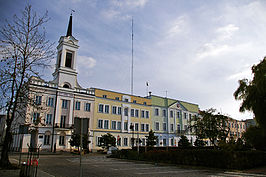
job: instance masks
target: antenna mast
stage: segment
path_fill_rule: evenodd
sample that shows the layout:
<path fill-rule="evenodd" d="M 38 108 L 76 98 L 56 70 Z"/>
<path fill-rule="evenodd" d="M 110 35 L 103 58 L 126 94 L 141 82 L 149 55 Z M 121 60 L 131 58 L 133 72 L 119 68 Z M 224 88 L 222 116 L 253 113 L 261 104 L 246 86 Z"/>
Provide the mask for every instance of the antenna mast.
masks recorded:
<path fill-rule="evenodd" d="M 131 70 L 131 95 L 133 95 L 133 16 L 132 19 L 132 37 L 131 35 L 132 43 L 132 57 Z"/>

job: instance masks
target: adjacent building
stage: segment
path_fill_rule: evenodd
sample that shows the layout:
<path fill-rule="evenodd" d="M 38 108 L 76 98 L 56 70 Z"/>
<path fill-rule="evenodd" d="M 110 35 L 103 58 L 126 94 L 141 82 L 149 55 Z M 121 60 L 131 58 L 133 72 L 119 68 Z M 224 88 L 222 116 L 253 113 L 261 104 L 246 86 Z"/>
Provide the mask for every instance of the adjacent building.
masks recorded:
<path fill-rule="evenodd" d="M 145 145 L 146 136 L 151 129 L 152 124 L 151 107 L 151 99 L 149 98 L 142 97 L 111 91 L 97 88 L 93 88 L 95 95 L 95 99 L 93 131 L 93 137 L 92 146 L 93 150 L 101 149 L 100 139 L 103 134 L 110 133 L 116 138 L 117 146 L 119 149 L 126 148 L 131 148 L 132 144 L 137 145 Z"/>
<path fill-rule="evenodd" d="M 199 111 L 198 105 L 177 100 L 159 96 L 151 95 L 150 97 L 152 101 L 152 126 L 156 136 L 158 136 L 157 146 L 177 146 L 181 135 L 186 135 L 192 144 L 196 140 L 195 136 L 188 128 L 191 123 L 193 123 L 192 118 L 198 115 Z"/>

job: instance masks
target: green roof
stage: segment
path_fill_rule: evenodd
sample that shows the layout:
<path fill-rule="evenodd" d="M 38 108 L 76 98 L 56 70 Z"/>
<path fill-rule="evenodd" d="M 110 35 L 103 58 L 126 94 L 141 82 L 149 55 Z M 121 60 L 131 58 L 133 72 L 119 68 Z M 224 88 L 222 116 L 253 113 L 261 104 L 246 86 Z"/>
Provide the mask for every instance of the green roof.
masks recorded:
<path fill-rule="evenodd" d="M 178 101 L 181 104 L 190 112 L 193 112 L 198 113 L 199 111 L 198 105 L 196 104 L 186 102 L 177 100 L 175 99 L 168 98 L 152 95 L 151 96 L 152 102 L 152 106 L 168 107 L 169 106 L 173 104 Z"/>

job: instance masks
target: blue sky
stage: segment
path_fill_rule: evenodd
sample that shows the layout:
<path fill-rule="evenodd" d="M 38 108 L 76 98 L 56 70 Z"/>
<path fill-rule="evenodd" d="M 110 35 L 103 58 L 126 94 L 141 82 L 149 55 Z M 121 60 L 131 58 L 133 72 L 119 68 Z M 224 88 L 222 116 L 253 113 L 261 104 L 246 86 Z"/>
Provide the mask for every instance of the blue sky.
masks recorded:
<path fill-rule="evenodd" d="M 57 44 L 60 37 L 66 33 L 70 12 L 70 8 L 75 10 L 73 17 L 73 36 L 79 40 L 79 47 L 77 69 L 79 74 L 78 78 L 80 85 L 86 88 L 95 87 L 126 93 L 130 93 L 131 43 L 131 18 L 134 17 L 134 95 L 146 96 L 146 82 L 149 81 L 149 89 L 154 95 L 166 96 L 166 90 L 168 97 L 198 104 L 201 109 L 214 108 L 237 119 L 252 118 L 252 113 L 238 113 L 239 103 L 234 100 L 233 94 L 238 86 L 238 80 L 244 78 L 251 78 L 251 66 L 262 60 L 266 53 L 266 1 L 246 0 L 229 0 L 225 1 L 199 0 L 101 0 L 29 0 L 35 11 L 42 15 L 47 9 L 51 19 L 46 25 L 47 38 Z M 24 8 L 26 1 L 18 0 L 0 0 L 1 9 L 0 13 L 1 17 L 0 21 L 1 25 L 14 14 L 20 15 L 20 11 Z M 52 80 L 53 67 L 44 77 L 48 80 Z"/>

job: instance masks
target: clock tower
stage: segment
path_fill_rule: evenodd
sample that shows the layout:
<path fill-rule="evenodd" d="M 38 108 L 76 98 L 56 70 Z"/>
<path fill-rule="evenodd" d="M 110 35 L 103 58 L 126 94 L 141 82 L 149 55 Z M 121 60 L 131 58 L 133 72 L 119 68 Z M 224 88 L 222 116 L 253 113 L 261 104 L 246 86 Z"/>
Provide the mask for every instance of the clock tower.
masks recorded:
<path fill-rule="evenodd" d="M 78 40 L 73 37 L 72 34 L 72 13 L 69 20 L 69 22 L 66 36 L 61 36 L 59 40 L 59 43 L 57 47 L 57 59 L 56 64 L 55 71 L 53 74 L 54 80 L 53 82 L 57 83 L 59 88 L 69 88 L 71 89 L 80 88 L 80 87 L 77 81 L 77 73 L 76 68 L 77 52 L 79 47 L 78 44 Z"/>

